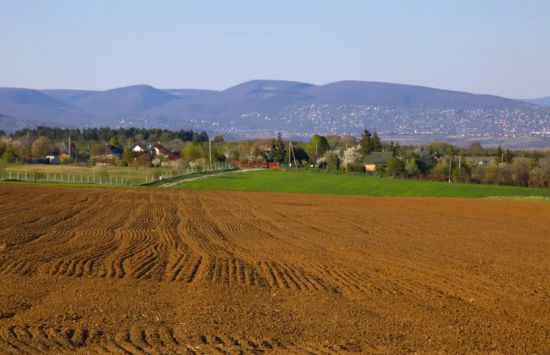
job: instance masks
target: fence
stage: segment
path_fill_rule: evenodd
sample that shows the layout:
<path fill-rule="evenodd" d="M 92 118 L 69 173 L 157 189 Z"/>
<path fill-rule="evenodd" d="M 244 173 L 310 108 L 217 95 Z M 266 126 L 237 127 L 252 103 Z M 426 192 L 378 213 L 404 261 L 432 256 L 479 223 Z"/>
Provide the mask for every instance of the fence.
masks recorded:
<path fill-rule="evenodd" d="M 105 173 L 93 171 L 92 175 L 78 174 L 56 173 L 48 173 L 37 171 L 30 172 L 28 171 L 6 170 L 0 172 L 0 180 L 35 182 L 67 183 L 84 184 L 114 185 L 137 186 L 178 177 L 205 172 L 232 170 L 236 166 L 229 164 L 217 165 L 182 169 L 169 171 L 158 174 L 139 174 L 139 177 L 133 176 L 119 176 L 123 174 L 126 175 L 126 172 L 117 172 L 109 171 Z M 110 175 L 119 175 L 117 176 L 108 176 Z"/>

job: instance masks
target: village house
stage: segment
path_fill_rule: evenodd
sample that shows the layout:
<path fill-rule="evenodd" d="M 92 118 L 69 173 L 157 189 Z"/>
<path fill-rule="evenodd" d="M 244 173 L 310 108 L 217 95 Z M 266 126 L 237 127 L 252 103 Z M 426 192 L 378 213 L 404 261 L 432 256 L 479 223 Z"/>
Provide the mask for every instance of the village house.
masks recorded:
<path fill-rule="evenodd" d="M 146 145 L 140 143 L 136 143 L 132 148 L 132 153 L 135 155 L 139 155 L 147 151 L 147 149 Z"/>
<path fill-rule="evenodd" d="M 364 156 L 363 163 L 367 172 L 375 172 L 377 166 L 386 166 L 393 155 L 393 152 L 372 152 Z"/>
<path fill-rule="evenodd" d="M 159 143 L 155 144 L 153 144 L 149 149 L 147 153 L 150 157 L 157 157 L 166 156 L 170 155 L 170 151 L 163 146 Z"/>
<path fill-rule="evenodd" d="M 60 156 L 58 155 L 50 155 L 46 156 L 48 163 L 48 164 L 57 165 L 61 164 L 60 163 Z"/>
<path fill-rule="evenodd" d="M 121 159 L 123 151 L 119 148 L 115 146 L 108 144 L 106 144 L 104 150 L 104 155 L 106 158 L 113 159 L 113 158 L 117 159 Z"/>

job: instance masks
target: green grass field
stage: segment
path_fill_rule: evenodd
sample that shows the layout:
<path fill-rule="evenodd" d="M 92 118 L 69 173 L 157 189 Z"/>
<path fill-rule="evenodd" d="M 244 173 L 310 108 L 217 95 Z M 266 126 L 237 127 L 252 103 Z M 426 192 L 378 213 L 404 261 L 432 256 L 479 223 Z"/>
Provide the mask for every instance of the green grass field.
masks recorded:
<path fill-rule="evenodd" d="M 45 186 L 56 186 L 79 187 L 103 187 L 112 188 L 116 187 L 123 188 L 129 187 L 138 188 L 156 188 L 168 183 L 186 179 L 222 173 L 219 171 L 206 171 L 208 172 L 190 173 L 186 175 L 172 178 L 168 178 L 146 184 L 136 185 L 126 185 L 119 183 L 118 185 L 110 183 L 110 179 L 108 183 L 99 184 L 87 183 L 80 183 L 78 178 L 75 183 L 71 182 L 35 181 L 14 180 L 4 181 L 0 181 L 0 183 L 11 184 L 29 184 Z M 237 169 L 231 169 L 227 171 L 233 171 Z"/>
<path fill-rule="evenodd" d="M 262 170 L 262 171 L 225 175 L 179 185 L 176 188 L 199 189 L 208 189 L 254 191 L 281 192 L 339 195 L 390 196 L 449 197 L 485 198 L 499 196 L 525 197 L 530 196 L 550 196 L 550 189 L 542 189 L 500 186 L 456 184 L 424 181 L 402 180 L 364 176 L 339 175 L 308 173 L 300 173 Z"/>
<path fill-rule="evenodd" d="M 86 183 L 95 181 L 99 183 L 99 172 L 104 169 L 107 173 L 107 178 L 108 182 L 115 181 L 131 185 L 141 185 L 151 181 L 154 172 L 157 168 L 143 168 L 105 166 L 99 167 L 85 167 L 65 165 L 57 165 L 35 164 L 26 165 L 22 164 L 9 164 L 0 173 L 0 179 L 17 179 L 25 181 L 29 181 L 33 180 L 33 173 L 39 172 L 42 176 L 42 180 L 56 181 L 57 182 Z M 169 168 L 158 168 L 158 169 L 164 178 L 169 177 L 171 173 Z M 185 169 L 184 173 L 191 173 L 192 169 Z"/>

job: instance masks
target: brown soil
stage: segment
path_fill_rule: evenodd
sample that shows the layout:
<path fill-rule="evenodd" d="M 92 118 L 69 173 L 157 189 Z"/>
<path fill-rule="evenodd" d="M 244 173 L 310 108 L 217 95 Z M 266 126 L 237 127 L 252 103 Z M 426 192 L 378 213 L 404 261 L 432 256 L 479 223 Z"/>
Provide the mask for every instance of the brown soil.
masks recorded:
<path fill-rule="evenodd" d="M 272 353 L 325 354 L 353 352 L 369 354 L 549 354 L 550 348 L 550 205 L 497 201 L 457 199 L 348 197 L 263 193 L 154 189 L 117 189 L 46 187 L 0 184 L 0 354 L 81 353 L 149 354 Z"/>

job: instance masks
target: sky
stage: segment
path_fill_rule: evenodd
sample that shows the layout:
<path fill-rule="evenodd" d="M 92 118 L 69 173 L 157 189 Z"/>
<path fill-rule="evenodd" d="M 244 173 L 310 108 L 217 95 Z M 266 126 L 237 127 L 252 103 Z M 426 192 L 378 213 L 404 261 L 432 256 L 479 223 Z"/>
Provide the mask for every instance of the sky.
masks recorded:
<path fill-rule="evenodd" d="M 159 88 L 188 88 L 221 90 L 249 80 L 268 79 L 298 81 L 320 85 L 342 80 L 358 80 L 400 83 L 518 98 L 536 98 L 550 95 L 550 20 L 550 0 L 233 0 L 177 0 L 171 1 L 113 0 L 1 0 L 0 5 L 0 86 L 45 89 L 61 88 L 102 90 L 138 84 L 147 84 Z"/>

